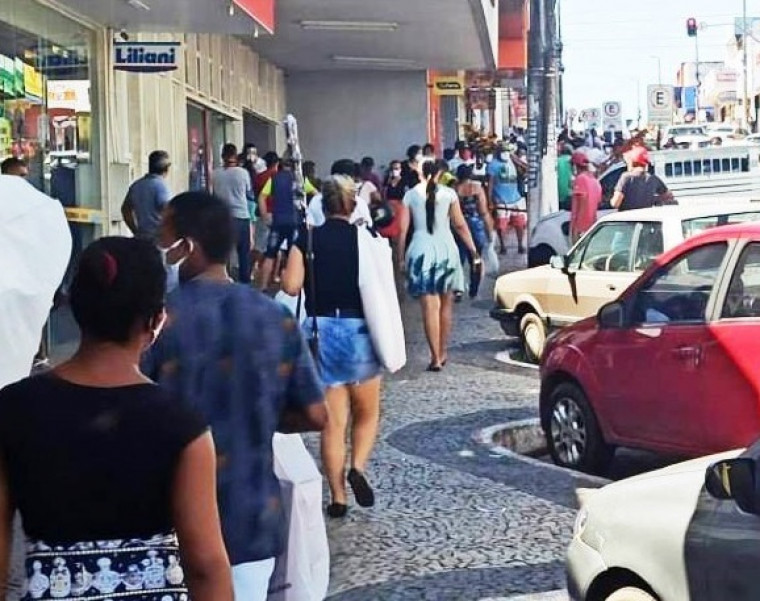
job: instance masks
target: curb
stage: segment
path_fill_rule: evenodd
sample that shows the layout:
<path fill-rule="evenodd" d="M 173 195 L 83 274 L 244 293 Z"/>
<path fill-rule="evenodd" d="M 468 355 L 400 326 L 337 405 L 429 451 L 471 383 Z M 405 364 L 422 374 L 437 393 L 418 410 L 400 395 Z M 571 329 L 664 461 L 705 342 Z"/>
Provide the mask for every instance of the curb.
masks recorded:
<path fill-rule="evenodd" d="M 535 453 L 545 449 L 542 429 L 538 417 L 524 420 L 517 420 L 487 427 L 476 431 L 473 435 L 473 441 L 482 446 L 486 446 L 491 454 L 520 461 L 538 467 L 564 473 L 570 476 L 601 488 L 612 482 L 612 480 L 566 468 L 531 457 L 529 453 Z M 509 432 L 514 445 L 510 448 L 495 443 L 495 437 L 498 432 Z M 535 443 L 536 438 L 541 441 L 540 446 Z M 517 598 L 522 600 L 527 598 Z"/>

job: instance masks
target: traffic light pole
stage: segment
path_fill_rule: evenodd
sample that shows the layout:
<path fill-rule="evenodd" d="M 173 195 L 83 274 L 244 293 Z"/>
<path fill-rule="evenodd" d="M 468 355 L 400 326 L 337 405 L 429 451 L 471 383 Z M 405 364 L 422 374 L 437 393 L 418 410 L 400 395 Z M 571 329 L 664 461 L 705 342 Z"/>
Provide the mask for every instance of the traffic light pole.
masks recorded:
<path fill-rule="evenodd" d="M 695 42 L 695 69 L 696 83 L 695 106 L 695 121 L 698 125 L 700 121 L 700 92 L 701 88 L 700 71 L 699 48 L 699 37 L 697 32 L 694 36 Z"/>

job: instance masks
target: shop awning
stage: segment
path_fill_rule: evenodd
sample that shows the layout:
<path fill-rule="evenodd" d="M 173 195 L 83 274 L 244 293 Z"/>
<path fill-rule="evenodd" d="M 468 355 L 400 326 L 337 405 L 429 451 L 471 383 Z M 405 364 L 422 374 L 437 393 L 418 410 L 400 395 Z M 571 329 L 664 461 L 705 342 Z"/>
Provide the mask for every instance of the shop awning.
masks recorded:
<path fill-rule="evenodd" d="M 423 2 L 410 2 L 406 0 L 385 0 L 381 2 L 364 0 L 277 0 L 276 36 L 250 40 L 251 46 L 272 62 L 291 71 L 314 71 L 348 69 L 424 70 L 429 69 L 442 70 L 493 69 L 496 65 L 496 54 L 498 43 L 498 2 L 494 0 L 438 0 Z"/>
<path fill-rule="evenodd" d="M 134 32 L 187 33 L 210 33 L 251 36 L 255 33 L 264 34 L 272 32 L 275 12 L 275 0 L 58 0 L 63 4 L 99 24 Z"/>

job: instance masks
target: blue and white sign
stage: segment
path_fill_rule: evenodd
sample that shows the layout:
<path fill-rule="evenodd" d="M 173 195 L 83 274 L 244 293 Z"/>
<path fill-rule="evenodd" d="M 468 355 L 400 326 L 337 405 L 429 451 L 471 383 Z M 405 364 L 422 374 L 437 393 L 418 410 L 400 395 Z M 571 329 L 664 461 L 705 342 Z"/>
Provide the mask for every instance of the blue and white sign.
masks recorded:
<path fill-rule="evenodd" d="M 114 69 L 132 72 L 153 73 L 177 70 L 181 44 L 177 42 L 114 42 Z"/>

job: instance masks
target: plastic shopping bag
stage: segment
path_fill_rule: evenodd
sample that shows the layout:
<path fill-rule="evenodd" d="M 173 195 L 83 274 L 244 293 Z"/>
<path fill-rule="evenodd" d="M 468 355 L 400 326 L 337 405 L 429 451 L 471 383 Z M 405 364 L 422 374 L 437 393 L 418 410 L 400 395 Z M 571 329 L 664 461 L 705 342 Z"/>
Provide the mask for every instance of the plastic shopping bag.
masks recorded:
<path fill-rule="evenodd" d="M 273 437 L 274 471 L 280 483 L 288 526 L 287 546 L 285 552 L 276 559 L 276 568 L 271 580 L 268 601 L 323 601 L 328 591 L 330 559 L 326 527 L 322 510 L 322 477 L 299 434 L 277 434 Z"/>
<path fill-rule="evenodd" d="M 496 235 L 493 234 L 490 243 L 485 247 L 482 258 L 485 274 L 489 276 L 498 276 L 500 271 L 500 267 L 498 255 L 496 251 Z"/>

